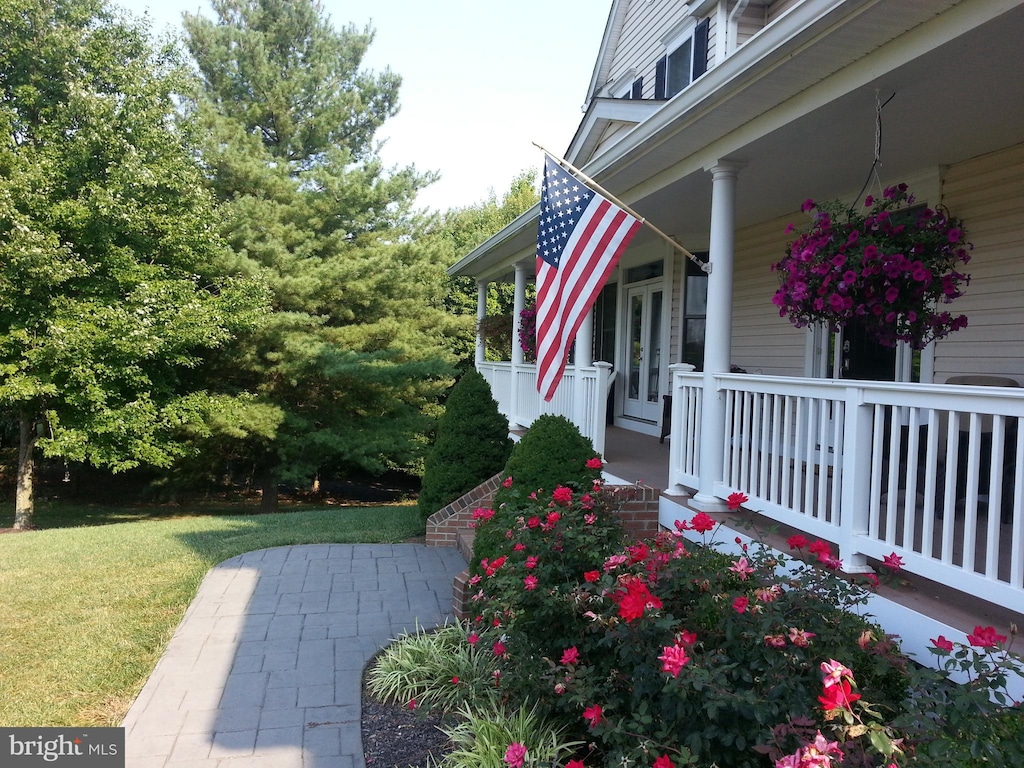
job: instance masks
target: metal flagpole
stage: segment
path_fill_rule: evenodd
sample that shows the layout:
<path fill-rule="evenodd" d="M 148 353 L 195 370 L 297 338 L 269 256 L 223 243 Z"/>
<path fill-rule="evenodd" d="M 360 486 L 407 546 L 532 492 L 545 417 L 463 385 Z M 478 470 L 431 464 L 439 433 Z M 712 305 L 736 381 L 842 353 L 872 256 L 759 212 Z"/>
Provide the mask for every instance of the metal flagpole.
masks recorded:
<path fill-rule="evenodd" d="M 531 143 L 540 149 L 609 200 L 637 219 L 696 264 L 706 273 L 710 275 L 712 266 L 710 262 L 703 262 L 697 257 L 657 227 L 653 225 L 627 205 L 618 199 L 581 171 L 567 161 L 535 142 Z"/>

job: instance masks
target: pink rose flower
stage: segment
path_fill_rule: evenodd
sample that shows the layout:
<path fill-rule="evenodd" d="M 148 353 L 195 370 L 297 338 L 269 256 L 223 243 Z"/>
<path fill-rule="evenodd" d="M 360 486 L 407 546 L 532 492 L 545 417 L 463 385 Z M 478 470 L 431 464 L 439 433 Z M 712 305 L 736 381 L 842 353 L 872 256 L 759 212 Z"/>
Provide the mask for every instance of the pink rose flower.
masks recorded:
<path fill-rule="evenodd" d="M 509 768 L 521 768 L 527 753 L 526 747 L 518 742 L 514 742 L 509 745 L 503 758 L 504 762 L 508 764 Z"/>
<path fill-rule="evenodd" d="M 727 498 L 728 509 L 733 511 L 739 508 L 744 503 L 748 501 L 746 494 L 739 492 L 731 493 Z"/>
<path fill-rule="evenodd" d="M 572 490 L 564 486 L 560 486 L 556 488 L 552 494 L 552 500 L 557 504 L 564 506 L 571 504 L 572 500 Z"/>
<path fill-rule="evenodd" d="M 588 723 L 590 728 L 594 727 L 602 720 L 603 708 L 599 705 L 595 704 L 583 710 L 583 717 Z"/>
<path fill-rule="evenodd" d="M 983 627 L 979 625 L 975 627 L 973 633 L 967 636 L 968 642 L 972 645 L 984 648 L 988 647 L 992 647 L 1005 642 L 1008 638 L 1004 635 L 997 634 L 993 626 Z"/>
<path fill-rule="evenodd" d="M 670 674 L 674 677 L 677 677 L 682 669 L 690 660 L 685 648 L 677 644 L 672 646 L 664 646 L 662 655 L 657 658 L 662 662 L 662 671 Z"/>

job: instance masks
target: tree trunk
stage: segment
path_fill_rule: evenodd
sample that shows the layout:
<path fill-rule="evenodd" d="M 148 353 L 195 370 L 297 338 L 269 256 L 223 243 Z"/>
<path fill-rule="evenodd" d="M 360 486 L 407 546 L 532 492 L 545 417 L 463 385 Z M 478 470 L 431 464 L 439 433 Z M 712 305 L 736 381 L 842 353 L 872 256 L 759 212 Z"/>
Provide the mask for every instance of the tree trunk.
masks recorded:
<path fill-rule="evenodd" d="M 265 513 L 278 512 L 278 492 L 276 472 L 273 467 L 268 467 L 261 472 L 261 485 L 262 491 L 261 508 L 261 512 Z"/>
<path fill-rule="evenodd" d="M 34 450 L 37 439 L 34 422 L 25 414 L 20 415 L 20 425 L 19 453 L 16 490 L 16 503 L 14 523 L 14 528 L 18 530 L 26 530 L 31 528 L 34 511 L 33 482 L 34 476 Z"/>

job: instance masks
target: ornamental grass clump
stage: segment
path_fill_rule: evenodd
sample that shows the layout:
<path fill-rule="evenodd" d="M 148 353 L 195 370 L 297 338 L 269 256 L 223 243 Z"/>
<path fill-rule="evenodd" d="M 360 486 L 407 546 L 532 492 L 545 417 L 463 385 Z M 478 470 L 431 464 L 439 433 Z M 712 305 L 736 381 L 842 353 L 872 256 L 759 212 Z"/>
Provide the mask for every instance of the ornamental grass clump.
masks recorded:
<path fill-rule="evenodd" d="M 966 315 L 955 315 L 943 308 L 961 295 L 970 277 L 958 270 L 969 261 L 972 245 L 966 241 L 962 222 L 940 209 L 910 208 L 914 200 L 905 183 L 885 189 L 881 198 L 865 198 L 865 212 L 854 211 L 836 201 L 820 204 L 807 199 L 801 210 L 814 213 L 811 226 L 790 244 L 787 256 L 771 267 L 779 274 L 780 284 L 772 300 L 782 315 L 798 327 L 824 322 L 833 332 L 852 323 L 860 326 L 881 345 L 891 346 L 904 341 L 918 349 L 967 325 Z"/>
<path fill-rule="evenodd" d="M 467 706 L 485 708 L 494 703 L 495 688 L 491 683 L 492 660 L 465 642 L 466 634 L 461 626 L 452 624 L 432 631 L 419 628 L 413 633 L 405 633 L 379 653 L 367 670 L 366 681 L 369 690 L 377 699 L 426 712 L 435 710 L 445 713 Z"/>
<path fill-rule="evenodd" d="M 446 755 L 441 765 L 462 768 L 548 768 L 571 763 L 573 752 L 583 746 L 583 742 L 568 740 L 565 725 L 544 719 L 535 709 L 522 706 L 509 710 L 501 705 L 487 711 L 465 708 L 459 711 L 460 721 L 453 726 L 442 728 L 454 745 L 454 749 Z"/>

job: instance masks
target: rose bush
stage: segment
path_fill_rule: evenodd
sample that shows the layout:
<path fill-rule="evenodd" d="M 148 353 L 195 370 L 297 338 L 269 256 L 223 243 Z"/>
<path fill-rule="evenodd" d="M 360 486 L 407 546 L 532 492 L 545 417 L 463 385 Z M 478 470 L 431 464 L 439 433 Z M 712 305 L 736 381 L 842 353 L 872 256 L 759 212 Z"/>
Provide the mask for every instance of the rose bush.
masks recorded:
<path fill-rule="evenodd" d="M 559 655 L 584 630 L 587 621 L 573 609 L 574 591 L 586 573 L 596 567 L 621 546 L 623 533 L 620 519 L 616 513 L 624 500 L 631 496 L 629 489 L 606 489 L 599 480 L 594 480 L 588 490 L 576 491 L 566 486 L 558 486 L 545 498 L 534 492 L 533 506 L 522 509 L 514 516 L 477 512 L 477 535 L 486 531 L 501 543 L 496 557 L 483 559 L 478 563 L 479 572 L 470 579 L 476 613 L 474 629 L 508 645 L 508 631 L 513 629 L 520 651 L 528 642 L 530 652 L 546 656 Z"/>
<path fill-rule="evenodd" d="M 484 507 L 474 515 L 481 527 L 498 526 L 499 552 L 479 562 L 471 604 L 476 612 L 464 635 L 465 664 L 443 666 L 429 688 L 408 688 L 405 695 L 441 701 L 450 696 L 478 703 L 463 712 L 462 741 L 508 764 L 597 767 L 714 765 L 771 768 L 905 767 L 972 768 L 1024 765 L 1024 720 L 1006 682 L 1024 671 L 1021 660 L 1010 652 L 1011 638 L 992 627 L 977 626 L 963 645 L 939 636 L 931 641 L 941 669 L 923 668 L 903 656 L 894 640 L 858 612 L 877 576 L 849 580 L 829 544 L 793 534 L 785 554 L 738 536 L 732 555 L 720 550 L 715 519 L 701 512 L 652 538 L 623 545 L 613 514 L 623 495 L 598 483 L 581 492 L 564 485 L 532 496 L 510 523 Z M 490 725 L 511 713 L 529 713 L 531 726 L 497 731 Z M 897 575 L 903 563 L 895 552 L 881 560 L 882 576 Z M 479 763 L 460 761 L 465 748 L 443 762 L 456 767 Z M 968 684 L 951 683 L 951 672 L 968 673 Z M 738 508 L 746 499 L 736 495 L 729 504 Z"/>
<path fill-rule="evenodd" d="M 839 564 L 826 544 L 815 543 L 816 563 L 790 561 L 758 545 L 735 557 L 719 552 L 708 539 L 703 545 L 687 545 L 681 534 L 688 528 L 707 535 L 717 524 L 702 512 L 676 530 L 607 554 L 609 538 L 597 539 L 587 521 L 591 502 L 558 488 L 546 499 L 537 499 L 535 515 L 525 511 L 506 533 L 501 556 L 484 564 L 476 585 L 473 640 L 494 653 L 495 678 L 510 701 L 526 698 L 546 714 L 576 725 L 597 748 L 604 763 L 682 765 L 714 760 L 719 766 L 765 766 L 766 757 L 754 748 L 770 749 L 771 727 L 798 717 L 825 727 L 826 717 L 820 706 L 820 663 L 838 657 L 857 667 L 863 693 L 890 713 L 900 712 L 906 691 L 905 661 L 894 642 L 877 627 L 849 610 L 863 602 L 866 592 L 818 563 Z"/>
<path fill-rule="evenodd" d="M 564 486 L 575 493 L 585 493 L 601 480 L 602 463 L 589 439 L 582 435 L 577 427 L 565 417 L 545 413 L 536 419 L 527 433 L 515 444 L 502 472 L 502 485 L 498 488 L 493 501 L 494 523 L 486 526 L 477 526 L 474 541 L 474 554 L 470 569 L 479 574 L 479 561 L 485 558 L 492 559 L 501 553 L 499 549 L 505 545 L 505 534 L 513 525 L 522 508 L 532 509 L 546 505 L 546 498 L 557 486 Z"/>
<path fill-rule="evenodd" d="M 798 328 L 823 321 L 833 331 L 856 322 L 882 345 L 891 346 L 903 340 L 918 349 L 967 325 L 966 315 L 955 315 L 941 308 L 961 295 L 970 278 L 958 270 L 969 261 L 971 244 L 966 241 L 962 222 L 937 209 L 907 209 L 914 202 L 904 183 L 885 189 L 880 199 L 866 197 L 864 214 L 847 209 L 838 202 L 822 203 L 807 200 L 801 209 L 814 212 L 811 226 L 790 244 L 787 256 L 771 267 L 779 274 L 780 284 L 772 300 L 779 308 L 780 316 L 788 317 Z"/>

